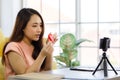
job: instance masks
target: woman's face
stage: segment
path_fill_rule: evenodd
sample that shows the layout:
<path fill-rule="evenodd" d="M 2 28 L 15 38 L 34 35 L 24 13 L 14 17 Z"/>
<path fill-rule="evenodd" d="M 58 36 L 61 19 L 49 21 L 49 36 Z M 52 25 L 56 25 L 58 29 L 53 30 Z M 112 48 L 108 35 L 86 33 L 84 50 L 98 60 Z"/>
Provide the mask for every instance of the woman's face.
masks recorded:
<path fill-rule="evenodd" d="M 23 31 L 24 31 L 24 38 L 25 38 L 31 41 L 35 41 L 39 40 L 40 35 L 42 31 L 42 22 L 39 16 L 35 14 L 33 15 L 32 15 L 28 23 Z"/>

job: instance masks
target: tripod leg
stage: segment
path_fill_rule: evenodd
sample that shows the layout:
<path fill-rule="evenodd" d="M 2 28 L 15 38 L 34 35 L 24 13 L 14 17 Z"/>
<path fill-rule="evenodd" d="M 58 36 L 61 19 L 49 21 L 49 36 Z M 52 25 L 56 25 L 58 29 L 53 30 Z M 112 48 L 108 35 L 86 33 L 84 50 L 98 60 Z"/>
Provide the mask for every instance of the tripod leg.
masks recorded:
<path fill-rule="evenodd" d="M 117 76 L 117 74 L 118 74 L 114 68 L 111 64 L 109 60 L 107 59 L 109 58 L 106 58 L 108 62 L 108 63 L 111 67 Z"/>
<path fill-rule="evenodd" d="M 97 70 L 102 62 L 103 60 L 103 56 L 102 58 L 98 65 L 94 71 L 92 75 L 94 75 Z"/>
<path fill-rule="evenodd" d="M 106 59 L 104 59 L 103 66 L 104 72 L 104 76 L 108 76 L 107 67 L 107 63 Z"/>

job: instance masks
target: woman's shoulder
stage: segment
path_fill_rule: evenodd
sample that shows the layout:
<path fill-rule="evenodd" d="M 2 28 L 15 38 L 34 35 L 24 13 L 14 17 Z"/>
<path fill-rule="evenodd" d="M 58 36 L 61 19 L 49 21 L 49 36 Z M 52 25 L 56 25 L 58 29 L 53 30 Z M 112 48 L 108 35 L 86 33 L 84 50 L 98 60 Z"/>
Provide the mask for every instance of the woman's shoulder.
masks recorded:
<path fill-rule="evenodd" d="M 19 42 L 10 42 L 6 45 L 9 46 L 18 46 Z"/>
<path fill-rule="evenodd" d="M 11 50 L 18 50 L 19 48 L 19 43 L 17 42 L 10 42 L 6 45 L 5 52 L 5 53 Z"/>

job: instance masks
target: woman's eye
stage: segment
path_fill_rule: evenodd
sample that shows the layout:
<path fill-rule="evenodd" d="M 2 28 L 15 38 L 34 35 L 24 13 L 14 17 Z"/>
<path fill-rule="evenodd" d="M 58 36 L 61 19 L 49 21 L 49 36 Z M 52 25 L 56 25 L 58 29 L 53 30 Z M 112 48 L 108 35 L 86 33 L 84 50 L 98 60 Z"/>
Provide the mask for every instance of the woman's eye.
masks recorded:
<path fill-rule="evenodd" d="M 41 23 L 40 27 L 44 26 L 42 25 Z"/>
<path fill-rule="evenodd" d="M 37 27 L 37 25 L 33 25 L 33 27 Z"/>

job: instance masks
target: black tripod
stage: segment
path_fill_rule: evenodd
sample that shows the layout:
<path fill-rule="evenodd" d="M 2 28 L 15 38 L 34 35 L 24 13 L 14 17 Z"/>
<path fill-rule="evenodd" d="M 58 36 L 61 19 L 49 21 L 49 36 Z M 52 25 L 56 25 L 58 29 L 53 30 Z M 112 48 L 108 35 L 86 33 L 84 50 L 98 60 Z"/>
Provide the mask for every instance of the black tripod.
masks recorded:
<path fill-rule="evenodd" d="M 106 54 L 104 50 L 103 56 L 101 60 L 98 65 L 94 71 L 92 75 L 94 75 L 97 70 L 102 62 L 103 61 L 104 61 L 103 64 L 104 76 L 108 76 L 107 67 L 107 61 L 108 63 L 111 67 L 117 76 L 117 74 L 118 74 L 115 70 L 106 56 Z"/>

